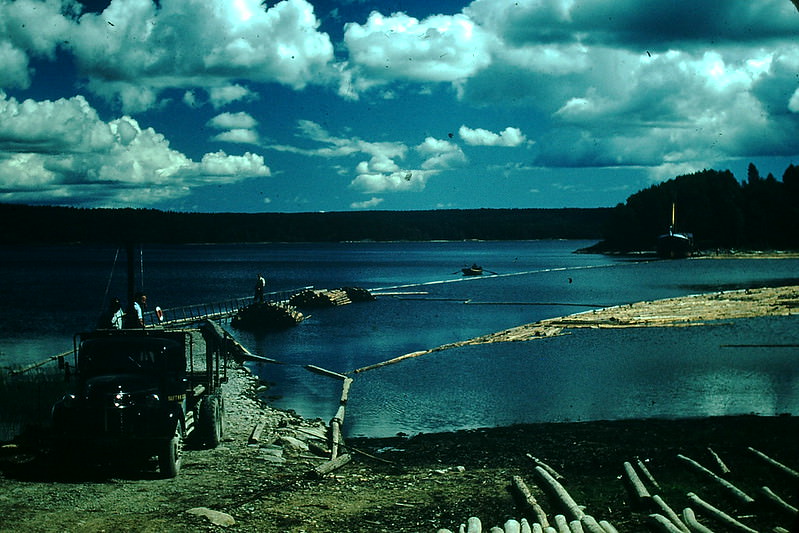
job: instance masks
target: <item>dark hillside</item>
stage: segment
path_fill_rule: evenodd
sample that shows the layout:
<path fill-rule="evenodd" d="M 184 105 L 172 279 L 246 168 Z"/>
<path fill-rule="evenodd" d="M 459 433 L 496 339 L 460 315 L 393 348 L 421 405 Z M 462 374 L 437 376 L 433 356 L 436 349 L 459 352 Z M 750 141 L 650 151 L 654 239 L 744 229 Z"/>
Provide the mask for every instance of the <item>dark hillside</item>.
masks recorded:
<path fill-rule="evenodd" d="M 214 242 L 308 242 L 422 240 L 515 240 L 560 238 L 569 239 L 597 239 L 610 209 L 510 209 L 336 212 L 326 213 L 270 213 L 248 214 L 224 213 L 182 213 L 140 209 L 87 209 L 0 204 L 0 222 L 6 230 L 0 235 L 0 243 L 119 242 L 125 241 L 159 243 Z"/>
<path fill-rule="evenodd" d="M 671 221 L 672 204 L 676 205 L 675 232 L 692 232 L 698 249 L 799 249 L 799 167 L 788 166 L 781 182 L 772 176 L 761 178 L 754 165 L 750 165 L 750 173 L 746 183 L 739 182 L 730 171 L 707 170 L 678 177 L 634 194 L 611 211 L 603 232 L 603 242 L 596 248 L 603 251 L 652 250 L 657 236 L 667 232 Z"/>

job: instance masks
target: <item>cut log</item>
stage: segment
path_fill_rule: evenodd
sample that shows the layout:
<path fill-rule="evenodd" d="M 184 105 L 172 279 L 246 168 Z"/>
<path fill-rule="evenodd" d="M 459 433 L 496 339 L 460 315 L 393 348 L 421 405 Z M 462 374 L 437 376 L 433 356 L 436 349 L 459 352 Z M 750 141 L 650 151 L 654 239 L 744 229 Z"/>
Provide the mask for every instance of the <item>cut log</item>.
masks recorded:
<path fill-rule="evenodd" d="M 710 479 L 725 488 L 730 495 L 741 503 L 748 505 L 752 504 L 755 499 L 748 495 L 728 481 L 721 478 L 697 462 L 681 454 L 677 454 L 679 458 Z"/>
<path fill-rule="evenodd" d="M 563 515 L 559 514 L 554 517 L 555 525 L 558 533 L 571 533 L 569 528 L 567 518 Z"/>
<path fill-rule="evenodd" d="M 662 533 L 681 533 L 680 531 L 669 519 L 662 515 L 658 514 L 650 514 L 649 516 L 650 522 L 656 530 Z"/>
<path fill-rule="evenodd" d="M 545 512 L 520 476 L 513 476 L 513 487 L 518 497 L 522 502 L 522 506 L 526 508 L 524 513 L 529 513 L 529 517 L 543 527 L 549 526 L 548 520 Z"/>
<path fill-rule="evenodd" d="M 340 398 L 340 404 L 346 404 L 348 400 L 348 396 L 350 388 L 353 382 L 353 378 L 345 377 L 342 387 L 342 392 Z"/>
<path fill-rule="evenodd" d="M 467 526 L 466 531 L 468 533 L 482 533 L 482 525 L 480 519 L 476 517 L 470 517 L 467 522 Z"/>
<path fill-rule="evenodd" d="M 713 448 L 707 447 L 708 451 L 714 459 L 720 471 L 721 475 L 726 475 L 730 473 L 730 470 L 718 454 L 711 449 Z"/>
<path fill-rule="evenodd" d="M 642 482 L 630 462 L 624 462 L 623 464 L 624 472 L 630 488 L 639 505 L 647 506 L 651 499 L 651 495 Z"/>
<path fill-rule="evenodd" d="M 543 468 L 555 479 L 559 481 L 563 481 L 565 479 L 564 476 L 559 473 L 546 463 L 534 456 L 528 453 L 526 456 L 533 461 L 535 465 Z"/>
<path fill-rule="evenodd" d="M 664 516 L 668 518 L 678 529 L 684 533 L 690 533 L 689 529 L 665 501 L 658 495 L 656 495 L 652 498 L 655 505 L 662 511 Z"/>
<path fill-rule="evenodd" d="M 331 451 L 331 459 L 335 459 L 338 455 L 340 447 L 343 443 L 342 431 L 341 430 L 345 414 L 345 405 L 340 405 L 334 417 L 330 422 L 331 436 L 331 441 L 330 445 Z"/>
<path fill-rule="evenodd" d="M 344 454 L 337 457 L 318 466 L 314 471 L 318 477 L 322 477 L 340 468 L 345 465 L 351 460 L 351 456 L 348 454 Z"/>
<path fill-rule="evenodd" d="M 655 488 L 660 489 L 660 486 L 643 461 L 637 458 L 637 465 L 639 469 L 644 475 L 647 479 Z"/>
<path fill-rule="evenodd" d="M 757 531 L 747 526 L 721 510 L 706 502 L 694 493 L 688 493 L 688 498 L 708 515 L 730 528 L 742 533 L 758 533 Z"/>
<path fill-rule="evenodd" d="M 585 514 L 569 494 L 567 490 L 542 467 L 538 466 L 535 469 L 538 475 L 545 484 L 547 490 L 561 502 L 563 506 L 569 513 L 573 519 L 581 519 Z"/>
<path fill-rule="evenodd" d="M 694 512 L 691 508 L 685 508 L 682 513 L 684 521 L 689 527 L 692 533 L 714 533 L 711 529 L 698 522 Z"/>
<path fill-rule="evenodd" d="M 775 507 L 779 509 L 789 516 L 795 516 L 799 513 L 799 509 L 786 501 L 771 490 L 770 488 L 764 486 L 760 488 L 760 492 L 764 499 Z"/>
<path fill-rule="evenodd" d="M 582 526 L 584 530 L 588 533 L 606 533 L 602 526 L 597 522 L 595 518 L 590 515 L 586 514 L 581 520 Z"/>
<path fill-rule="evenodd" d="M 261 419 L 256 425 L 253 429 L 249 437 L 248 442 L 250 444 L 256 444 L 260 442 L 261 436 L 266 426 L 266 419 Z"/>
<path fill-rule="evenodd" d="M 751 447 L 747 449 L 757 456 L 784 473 L 794 478 L 799 479 L 799 472 L 779 462 L 765 454 Z"/>
<path fill-rule="evenodd" d="M 334 371 L 329 370 L 315 365 L 308 364 L 303 367 L 311 372 L 330 377 L 343 380 L 347 380 L 347 376 Z"/>
<path fill-rule="evenodd" d="M 583 529 L 581 521 L 577 520 L 572 520 L 569 524 L 569 531 L 572 533 L 584 533 L 584 529 Z"/>
<path fill-rule="evenodd" d="M 599 523 L 600 525 L 603 529 L 605 533 L 619 533 L 617 529 L 610 523 L 602 519 Z"/>

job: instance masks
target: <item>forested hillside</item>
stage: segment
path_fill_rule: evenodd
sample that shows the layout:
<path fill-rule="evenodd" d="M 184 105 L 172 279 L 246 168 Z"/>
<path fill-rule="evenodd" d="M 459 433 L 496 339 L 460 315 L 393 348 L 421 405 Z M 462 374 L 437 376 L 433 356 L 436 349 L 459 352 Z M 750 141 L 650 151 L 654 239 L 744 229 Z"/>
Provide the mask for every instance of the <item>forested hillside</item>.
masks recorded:
<path fill-rule="evenodd" d="M 514 240 L 559 238 L 574 239 L 598 239 L 609 209 L 483 209 L 479 210 L 379 211 L 317 213 L 270 213 L 248 214 L 226 213 L 183 213 L 133 209 L 84 209 L 0 204 L 0 222 L 5 229 L 0 235 L 1 243 L 120 242 L 158 243 L 215 242 L 306 242 L 424 240 Z"/>
<path fill-rule="evenodd" d="M 671 223 L 672 203 L 676 207 L 675 231 L 693 233 L 697 249 L 799 249 L 799 167 L 790 164 L 780 180 L 771 175 L 761 177 L 756 167 L 750 163 L 746 182 L 739 182 L 730 171 L 707 170 L 678 177 L 634 194 L 611 211 L 603 231 L 603 241 L 598 249 L 609 251 L 626 251 L 651 249 L 657 236 L 667 232 Z"/>

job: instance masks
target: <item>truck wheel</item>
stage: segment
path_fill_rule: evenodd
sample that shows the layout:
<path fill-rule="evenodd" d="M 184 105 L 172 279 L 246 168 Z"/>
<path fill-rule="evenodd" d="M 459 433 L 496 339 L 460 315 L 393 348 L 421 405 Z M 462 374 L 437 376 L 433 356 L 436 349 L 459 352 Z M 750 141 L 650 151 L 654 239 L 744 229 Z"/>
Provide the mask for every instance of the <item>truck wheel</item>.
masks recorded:
<path fill-rule="evenodd" d="M 166 478 L 171 478 L 176 477 L 180 469 L 182 461 L 183 443 L 183 431 L 180 422 L 178 421 L 175 428 L 174 434 L 172 438 L 162 443 L 161 448 L 158 454 L 159 469 L 162 476 Z"/>
<path fill-rule="evenodd" d="M 221 400 L 217 395 L 209 395 L 202 399 L 200 407 L 198 430 L 199 429 L 202 442 L 207 448 L 214 448 L 218 446 L 221 441 L 223 433 L 223 412 Z"/>

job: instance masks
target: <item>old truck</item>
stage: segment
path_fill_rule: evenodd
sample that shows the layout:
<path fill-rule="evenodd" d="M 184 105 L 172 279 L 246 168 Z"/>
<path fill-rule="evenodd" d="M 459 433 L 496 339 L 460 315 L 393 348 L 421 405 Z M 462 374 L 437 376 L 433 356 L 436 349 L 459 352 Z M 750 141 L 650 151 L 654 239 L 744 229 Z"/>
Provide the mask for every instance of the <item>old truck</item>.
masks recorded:
<path fill-rule="evenodd" d="M 184 442 L 199 446 L 216 447 L 222 438 L 224 423 L 224 404 L 220 386 L 227 380 L 226 352 L 210 339 L 205 343 L 205 354 L 194 354 L 195 338 L 201 331 L 155 329 L 101 330 L 76 335 L 74 341 L 74 363 L 66 368 L 74 383 L 73 390 L 53 405 L 52 419 L 56 445 L 65 450 L 87 454 L 111 453 L 119 457 L 146 459 L 156 457 L 161 476 L 174 478 L 180 470 Z"/>

